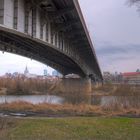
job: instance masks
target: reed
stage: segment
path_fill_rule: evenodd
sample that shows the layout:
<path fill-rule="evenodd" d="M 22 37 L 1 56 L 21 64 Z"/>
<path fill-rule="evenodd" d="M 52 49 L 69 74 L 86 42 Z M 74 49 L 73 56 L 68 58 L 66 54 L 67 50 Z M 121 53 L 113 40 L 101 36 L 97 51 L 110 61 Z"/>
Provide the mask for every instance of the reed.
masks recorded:
<path fill-rule="evenodd" d="M 16 94 L 20 95 L 27 94 L 25 95 L 32 94 L 44 94 L 50 91 L 51 88 L 54 83 L 54 80 L 52 83 L 51 81 L 47 79 L 33 78 L 18 77 L 10 78 L 2 78 L 1 76 L 0 81 L 0 89 L 2 90 L 3 88 L 7 89 L 5 93 L 6 94 L 11 95 L 18 95 Z M 4 94 L 3 92 L 0 92 L 2 95 L 2 93 Z"/>
<path fill-rule="evenodd" d="M 118 85 L 112 84 L 105 84 L 102 86 L 92 88 L 94 89 L 93 92 L 96 92 L 98 94 L 102 93 L 103 96 L 104 94 L 107 95 L 124 96 L 140 96 L 140 85 L 138 86 L 133 85 L 119 84 Z"/>
<path fill-rule="evenodd" d="M 135 96 L 140 95 L 140 86 L 128 85 L 123 84 L 121 85 L 116 85 L 113 91 L 111 91 L 111 95 L 115 95 L 128 96 Z"/>
<path fill-rule="evenodd" d="M 131 107 L 127 108 L 119 105 L 120 104 L 115 104 L 108 106 L 96 106 L 85 104 L 80 104 L 76 105 L 70 104 L 58 105 L 54 105 L 45 103 L 39 104 L 34 105 L 27 102 L 14 102 L 12 103 L 1 104 L 0 107 L 0 111 L 25 112 L 32 112 L 40 114 L 43 114 L 47 116 L 55 115 L 56 116 L 110 116 L 125 115 L 140 116 L 140 109 L 138 108 Z"/>

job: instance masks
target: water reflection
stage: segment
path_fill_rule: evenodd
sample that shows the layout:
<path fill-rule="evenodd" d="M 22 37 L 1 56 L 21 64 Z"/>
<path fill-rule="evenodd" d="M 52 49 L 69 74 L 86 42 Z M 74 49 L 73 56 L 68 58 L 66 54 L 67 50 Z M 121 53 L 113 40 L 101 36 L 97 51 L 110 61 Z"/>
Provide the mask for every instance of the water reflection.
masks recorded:
<path fill-rule="evenodd" d="M 112 105 L 118 105 L 122 107 L 140 107 L 140 96 L 92 96 L 91 103 L 93 105 L 109 106 Z"/>
<path fill-rule="evenodd" d="M 0 96 L 0 104 L 4 103 L 8 103 L 22 101 L 28 102 L 34 104 L 44 103 L 57 104 L 63 104 L 64 100 L 62 97 L 55 96 L 45 95 L 29 95 L 25 96 L 27 95 L 19 96 L 13 96 L 7 95 L 9 96 Z"/>
<path fill-rule="evenodd" d="M 24 96 L 26 95 L 20 96 L 7 96 L 2 95 L 4 96 L 0 96 L 0 104 L 5 103 L 9 103 L 13 102 L 22 101 L 28 102 L 34 104 L 45 103 L 56 104 L 73 103 L 71 104 L 82 103 L 87 103 L 93 105 L 99 105 L 103 106 L 118 105 L 124 107 L 140 107 L 140 96 L 88 96 L 88 99 L 87 96 L 81 99 L 77 96 L 76 95 L 74 99 L 72 98 L 58 96 L 46 95 L 30 95 Z M 72 97 L 74 97 L 73 95 Z"/>

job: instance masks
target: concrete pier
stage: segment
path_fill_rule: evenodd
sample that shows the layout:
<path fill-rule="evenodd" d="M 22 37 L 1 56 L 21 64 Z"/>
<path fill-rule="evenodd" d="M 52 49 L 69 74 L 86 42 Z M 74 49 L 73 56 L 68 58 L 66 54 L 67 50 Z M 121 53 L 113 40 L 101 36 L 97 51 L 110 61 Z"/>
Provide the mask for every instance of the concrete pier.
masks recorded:
<path fill-rule="evenodd" d="M 87 78 L 63 78 L 60 84 L 60 89 L 62 93 L 91 93 L 92 88 L 91 85 L 91 79 Z"/>

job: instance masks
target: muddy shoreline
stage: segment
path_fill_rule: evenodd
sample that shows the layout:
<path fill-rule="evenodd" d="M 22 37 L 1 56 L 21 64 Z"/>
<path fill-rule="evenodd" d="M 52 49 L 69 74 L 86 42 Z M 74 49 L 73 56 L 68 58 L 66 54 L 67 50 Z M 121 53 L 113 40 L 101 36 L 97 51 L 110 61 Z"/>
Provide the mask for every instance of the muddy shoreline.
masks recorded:
<path fill-rule="evenodd" d="M 18 117 L 22 118 L 27 117 L 51 117 L 55 118 L 68 117 L 99 117 L 97 116 L 101 117 L 104 116 L 108 117 L 108 115 L 104 115 L 96 113 L 91 115 L 87 114 L 89 115 L 85 115 L 69 114 L 58 114 L 45 112 L 41 112 L 25 111 L 0 111 L 0 117 Z M 114 115 L 110 116 L 109 114 L 109 117 L 120 117 L 135 118 L 140 118 L 140 115 L 132 114 L 117 114 L 119 115 Z"/>

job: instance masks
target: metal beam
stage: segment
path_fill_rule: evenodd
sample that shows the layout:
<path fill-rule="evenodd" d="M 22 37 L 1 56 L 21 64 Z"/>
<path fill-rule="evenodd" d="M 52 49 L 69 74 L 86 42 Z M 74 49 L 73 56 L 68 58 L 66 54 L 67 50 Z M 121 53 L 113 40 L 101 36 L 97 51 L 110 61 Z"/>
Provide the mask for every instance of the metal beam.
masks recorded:
<path fill-rule="evenodd" d="M 68 35 L 70 34 L 66 35 L 69 40 L 71 40 L 72 43 L 80 43 L 78 42 L 82 43 L 80 42 L 86 42 L 86 40 L 84 36 L 85 35 L 78 35 L 80 36 L 76 35 L 78 36 L 74 35 Z"/>
<path fill-rule="evenodd" d="M 63 31 L 67 31 L 65 30 L 71 28 L 71 27 L 79 22 L 78 20 L 74 19 L 69 21 L 68 21 L 64 23 L 56 25 L 57 30 L 58 32 Z"/>
<path fill-rule="evenodd" d="M 57 10 L 52 12 L 48 12 L 49 16 L 51 17 L 51 21 L 55 21 L 54 20 L 61 17 L 62 16 L 63 16 L 68 13 L 73 11 L 75 9 L 72 7 L 68 7 L 70 8 L 64 8 L 60 10 Z"/>
<path fill-rule="evenodd" d="M 73 30 L 69 30 L 68 32 L 70 36 L 74 36 L 72 35 L 78 36 L 82 35 L 83 36 L 84 35 L 85 36 L 84 32 L 80 30 L 74 29 Z"/>

